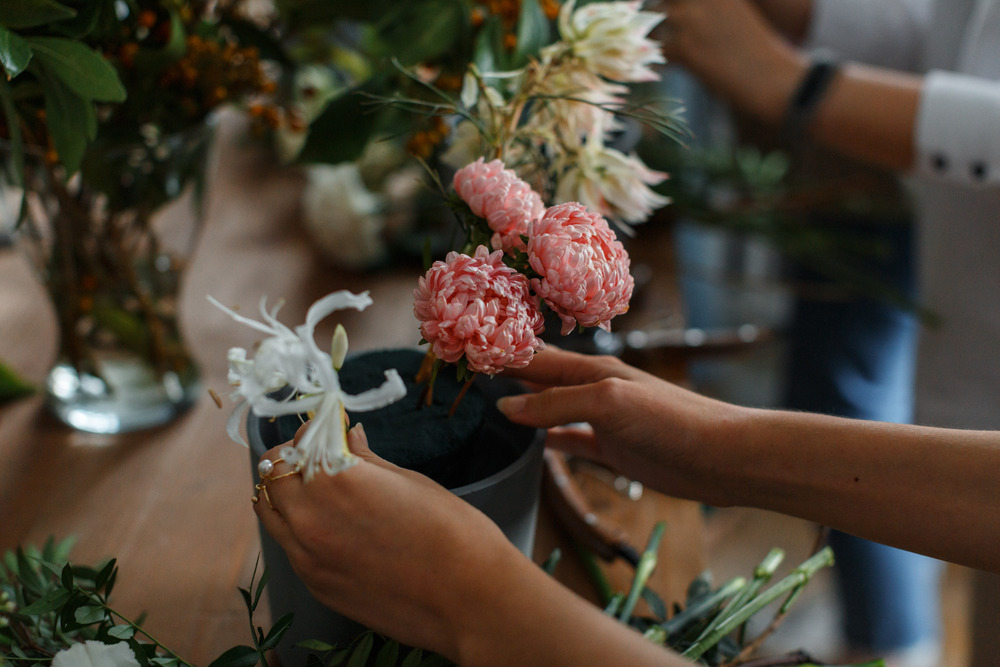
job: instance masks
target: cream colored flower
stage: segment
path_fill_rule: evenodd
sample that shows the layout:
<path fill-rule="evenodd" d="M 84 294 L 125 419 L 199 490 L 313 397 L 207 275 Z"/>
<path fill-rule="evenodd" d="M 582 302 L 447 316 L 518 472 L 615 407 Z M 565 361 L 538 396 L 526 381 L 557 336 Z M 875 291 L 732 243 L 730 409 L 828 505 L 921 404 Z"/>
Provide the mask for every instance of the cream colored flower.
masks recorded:
<path fill-rule="evenodd" d="M 622 104 L 627 88 L 623 85 L 607 81 L 585 67 L 581 61 L 567 58 L 552 66 L 536 92 L 539 98 L 535 102 L 535 108 L 526 125 L 526 131 L 539 136 L 554 138 L 556 146 L 580 146 L 584 136 L 601 128 L 608 130 L 616 129 L 617 124 L 608 108 Z"/>
<path fill-rule="evenodd" d="M 648 66 L 665 62 L 657 41 L 648 38 L 648 33 L 665 17 L 661 13 L 639 11 L 644 0 L 636 0 L 612 2 L 595 2 L 576 9 L 574 0 L 568 0 L 561 9 L 558 22 L 560 35 L 569 45 L 574 55 L 584 61 L 590 69 L 605 77 L 615 81 L 630 82 L 658 80 L 658 75 Z"/>
<path fill-rule="evenodd" d="M 557 202 L 577 201 L 609 218 L 631 224 L 643 222 L 656 209 L 669 203 L 669 199 L 653 191 L 649 186 L 661 183 L 668 175 L 649 168 L 638 156 L 626 154 L 604 145 L 600 134 L 594 133 L 563 172 L 557 185 L 555 196 Z"/>
<path fill-rule="evenodd" d="M 58 652 L 53 658 L 51 663 L 52 667 L 140 667 L 132 649 L 125 643 L 106 644 L 98 641 L 89 640 Z"/>

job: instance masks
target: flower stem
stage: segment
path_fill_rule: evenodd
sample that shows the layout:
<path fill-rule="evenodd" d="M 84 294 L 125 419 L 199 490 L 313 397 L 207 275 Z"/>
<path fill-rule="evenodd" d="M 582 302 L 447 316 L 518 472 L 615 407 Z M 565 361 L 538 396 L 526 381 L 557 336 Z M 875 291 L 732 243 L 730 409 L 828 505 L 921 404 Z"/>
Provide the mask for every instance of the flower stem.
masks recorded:
<path fill-rule="evenodd" d="M 717 644 L 720 640 L 738 627 L 755 614 L 774 601 L 787 594 L 788 598 L 782 606 L 782 611 L 786 610 L 798 593 L 821 568 L 833 565 L 833 553 L 831 549 L 825 548 L 806 561 L 779 582 L 752 599 L 739 609 L 734 611 L 720 622 L 708 633 L 701 636 L 681 656 L 696 659 Z"/>

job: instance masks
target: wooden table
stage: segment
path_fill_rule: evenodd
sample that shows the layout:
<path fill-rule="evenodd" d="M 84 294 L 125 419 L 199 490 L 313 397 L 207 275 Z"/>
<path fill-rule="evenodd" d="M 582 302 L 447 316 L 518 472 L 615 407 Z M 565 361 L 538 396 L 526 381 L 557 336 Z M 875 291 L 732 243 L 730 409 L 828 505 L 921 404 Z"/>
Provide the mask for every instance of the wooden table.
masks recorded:
<path fill-rule="evenodd" d="M 259 550 L 258 528 L 251 506 L 250 464 L 247 451 L 229 441 L 224 431 L 228 410 L 219 410 L 207 394 L 192 409 L 167 427 L 112 437 L 75 432 L 55 422 L 37 396 L 0 408 L 0 551 L 27 544 L 41 545 L 48 536 L 77 538 L 72 560 L 89 565 L 109 556 L 118 558 L 120 573 L 112 603 L 125 614 L 148 612 L 147 627 L 155 637 L 195 664 L 206 664 L 231 645 L 248 642 L 248 623 L 238 587 L 247 587 Z M 219 167 L 207 203 L 207 223 L 185 281 L 181 317 L 184 332 L 201 366 L 205 387 L 226 390 L 226 351 L 231 345 L 252 346 L 255 333 L 230 321 L 207 302 L 206 293 L 225 303 L 253 308 L 261 295 L 285 299 L 282 320 L 297 324 L 313 300 L 335 289 L 370 290 L 375 304 L 362 314 L 337 314 L 352 338 L 352 350 L 415 345 L 419 339 L 410 301 L 416 272 L 408 267 L 372 275 L 346 274 L 324 265 L 314 254 L 297 221 L 301 175 L 275 168 L 264 155 L 245 146 L 238 123 L 223 123 L 219 144 Z M 665 519 L 669 524 L 653 586 L 669 601 L 680 598 L 687 583 L 702 568 L 700 515 L 697 506 L 648 492 L 636 503 L 590 480 L 595 511 L 619 524 L 640 549 L 655 521 Z M 55 319 L 43 290 L 35 281 L 26 262 L 11 248 L 0 250 L 0 357 L 33 382 L 41 382 L 52 362 L 56 345 Z M 536 556 L 541 561 L 558 545 L 567 553 L 556 574 L 586 597 L 594 594 L 551 514 L 542 508 Z M 607 569 L 614 585 L 624 588 L 631 572 L 621 562 Z M 266 612 L 257 621 L 267 623 Z"/>

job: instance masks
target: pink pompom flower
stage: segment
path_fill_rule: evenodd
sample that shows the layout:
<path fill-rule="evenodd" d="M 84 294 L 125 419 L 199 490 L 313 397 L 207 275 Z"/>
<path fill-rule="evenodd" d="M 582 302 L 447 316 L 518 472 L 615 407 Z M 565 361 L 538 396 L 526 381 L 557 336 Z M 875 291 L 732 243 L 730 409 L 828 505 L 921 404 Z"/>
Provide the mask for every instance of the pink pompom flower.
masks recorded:
<path fill-rule="evenodd" d="M 598 326 L 609 331 L 612 318 L 627 311 L 634 286 L 628 254 L 603 217 L 577 202 L 569 202 L 550 207 L 542 217 L 529 226 L 527 249 L 530 266 L 540 277 L 530 279 L 531 287 L 562 319 L 562 335 L 568 334 L 577 324 L 587 327 Z"/>
<path fill-rule="evenodd" d="M 536 298 L 531 295 L 527 278 L 504 265 L 502 250 L 491 252 L 484 246 L 478 246 L 473 257 L 453 251 L 442 261 L 437 261 L 419 281 L 414 293 L 414 314 L 419 321 L 421 334 L 428 341 L 435 356 L 445 362 L 456 363 L 464 356 L 471 371 L 493 375 L 507 368 L 523 368 L 529 364 L 535 352 L 543 348 L 544 344 L 538 336 L 545 325 Z"/>
<path fill-rule="evenodd" d="M 521 237 L 527 233 L 528 225 L 546 210 L 540 195 L 498 159 L 487 163 L 480 158 L 456 172 L 452 182 L 459 197 L 468 204 L 473 214 L 485 219 L 489 227 L 494 233 L 491 239 L 492 248 L 512 254 L 517 250 L 525 250 L 525 245 Z"/>

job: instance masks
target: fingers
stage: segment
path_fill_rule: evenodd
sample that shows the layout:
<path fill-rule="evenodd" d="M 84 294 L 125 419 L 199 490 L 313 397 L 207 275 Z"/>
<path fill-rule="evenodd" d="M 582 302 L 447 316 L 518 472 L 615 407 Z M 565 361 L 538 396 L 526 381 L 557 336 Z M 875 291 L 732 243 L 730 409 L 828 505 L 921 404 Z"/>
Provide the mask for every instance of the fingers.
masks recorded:
<path fill-rule="evenodd" d="M 545 428 L 599 419 L 608 407 L 613 407 L 614 399 L 607 381 L 583 385 L 550 388 L 534 394 L 526 394 L 504 397 L 498 400 L 497 407 L 510 421 L 532 427 Z"/>
<path fill-rule="evenodd" d="M 534 356 L 530 364 L 522 369 L 510 369 L 504 374 L 526 382 L 542 385 L 573 385 L 586 384 L 610 377 L 630 377 L 634 370 L 612 357 L 588 355 L 565 351 L 550 345 Z"/>

